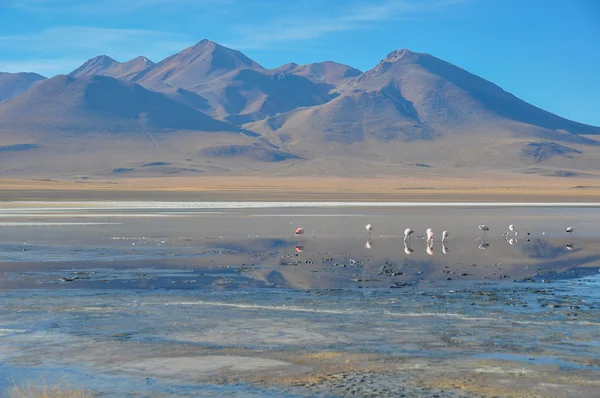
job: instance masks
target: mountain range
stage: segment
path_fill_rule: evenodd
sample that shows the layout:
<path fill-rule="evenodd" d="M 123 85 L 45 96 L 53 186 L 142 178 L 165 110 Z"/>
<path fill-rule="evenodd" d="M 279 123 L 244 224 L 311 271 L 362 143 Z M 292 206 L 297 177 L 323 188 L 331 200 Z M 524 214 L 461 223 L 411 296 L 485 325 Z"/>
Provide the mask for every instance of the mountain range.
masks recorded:
<path fill-rule="evenodd" d="M 497 175 L 600 176 L 600 128 L 571 121 L 533 106 L 484 79 L 428 54 L 394 50 L 368 72 L 330 61 L 304 65 L 289 63 L 270 70 L 238 51 L 204 40 L 156 63 L 143 56 L 121 63 L 104 54 L 89 60 L 70 73 L 47 79 L 34 73 L 0 73 L 0 176 L 94 177 L 111 175 L 144 176 L 185 174 L 388 175 L 414 174 L 434 176 Z"/>

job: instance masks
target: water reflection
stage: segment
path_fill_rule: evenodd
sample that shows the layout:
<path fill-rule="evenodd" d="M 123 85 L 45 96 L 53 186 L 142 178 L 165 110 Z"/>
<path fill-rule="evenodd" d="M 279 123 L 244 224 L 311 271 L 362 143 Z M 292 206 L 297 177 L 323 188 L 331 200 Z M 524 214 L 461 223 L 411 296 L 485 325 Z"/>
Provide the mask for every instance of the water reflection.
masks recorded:
<path fill-rule="evenodd" d="M 426 253 L 431 256 L 434 254 L 434 250 L 432 245 L 427 245 L 426 248 Z"/>
<path fill-rule="evenodd" d="M 444 254 L 448 254 L 449 252 L 449 248 L 444 244 L 446 243 L 442 242 L 442 253 Z"/>
<path fill-rule="evenodd" d="M 199 289 L 217 286 L 221 289 L 232 289 L 238 286 L 272 286 L 300 288 L 334 288 L 358 285 L 385 288 L 399 280 L 416 286 L 437 280 L 484 279 L 498 279 L 502 276 L 515 280 L 536 276 L 542 270 L 557 277 L 562 273 L 581 267 L 596 269 L 600 256 L 600 247 L 592 238 L 578 243 L 577 247 L 568 242 L 568 237 L 558 238 L 531 239 L 530 243 L 512 238 L 477 238 L 474 245 L 472 238 L 454 237 L 451 243 L 444 239 L 437 248 L 442 252 L 436 256 L 434 240 L 417 239 L 413 247 L 409 237 L 403 241 L 403 252 L 398 249 L 402 236 L 369 238 L 357 235 L 341 239 L 337 236 L 306 236 L 299 243 L 297 237 L 230 239 L 183 238 L 168 245 L 157 246 L 155 241 L 147 238 L 137 241 L 133 250 L 130 241 L 111 241 L 111 250 L 101 247 L 62 248 L 61 261 L 47 262 L 48 250 L 56 250 L 56 246 L 30 245 L 0 245 L 1 255 L 10 256 L 19 253 L 21 262 L 4 263 L 0 278 L 0 288 L 36 286 L 40 287 L 79 288 L 136 286 L 140 288 Z M 198 272 L 198 275 L 172 277 L 173 273 L 166 270 L 186 270 Z M 144 277 L 135 276 L 140 268 L 152 268 L 165 272 L 143 273 Z M 103 256 L 101 261 L 89 261 L 88 252 Z M 134 250 L 144 252 L 151 260 L 141 260 Z M 377 277 L 383 264 L 392 271 Z M 122 284 L 133 275 L 132 285 Z M 159 242 L 166 241 L 160 236 Z"/>
<path fill-rule="evenodd" d="M 414 251 L 410 246 L 410 243 L 407 243 L 406 239 L 404 242 L 404 251 L 407 255 L 411 255 Z"/>

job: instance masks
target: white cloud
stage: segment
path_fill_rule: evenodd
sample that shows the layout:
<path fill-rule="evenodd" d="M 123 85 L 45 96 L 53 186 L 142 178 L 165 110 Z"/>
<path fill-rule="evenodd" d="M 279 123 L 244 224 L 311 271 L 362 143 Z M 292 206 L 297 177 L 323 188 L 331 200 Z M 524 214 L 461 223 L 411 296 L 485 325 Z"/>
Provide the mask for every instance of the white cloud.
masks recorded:
<path fill-rule="evenodd" d="M 434 0 L 430 1 L 408 0 L 388 0 L 377 2 L 365 2 L 343 9 L 335 15 L 324 16 L 311 16 L 302 18 L 294 17 L 280 18 L 273 21 L 269 24 L 255 25 L 246 25 L 239 28 L 239 33 L 242 38 L 236 42 L 230 43 L 232 47 L 243 49 L 254 49 L 267 48 L 277 43 L 285 41 L 296 41 L 316 39 L 330 33 L 361 29 L 371 27 L 377 22 L 395 20 L 433 12 L 440 12 L 452 6 L 467 2 L 470 0 Z"/>

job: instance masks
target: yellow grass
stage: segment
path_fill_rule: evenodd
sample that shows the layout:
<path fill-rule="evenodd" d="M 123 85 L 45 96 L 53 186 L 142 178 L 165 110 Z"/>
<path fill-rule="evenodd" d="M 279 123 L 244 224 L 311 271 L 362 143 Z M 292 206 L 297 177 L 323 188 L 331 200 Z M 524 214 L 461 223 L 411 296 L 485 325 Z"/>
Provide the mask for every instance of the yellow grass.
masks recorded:
<path fill-rule="evenodd" d="M 93 394 L 83 389 L 75 389 L 64 383 L 54 386 L 48 386 L 43 380 L 41 384 L 38 384 L 32 381 L 22 382 L 20 385 L 15 384 L 9 394 L 9 398 L 92 398 Z"/>
<path fill-rule="evenodd" d="M 100 194 L 102 199 L 131 200 L 325 200 L 416 201 L 498 201 L 591 202 L 600 201 L 600 180 L 592 179 L 538 177 L 534 176 L 517 178 L 497 177 L 492 178 L 398 177 L 279 177 L 273 176 L 221 177 L 209 176 L 205 177 L 168 177 L 116 179 L 112 181 L 92 181 L 81 183 L 70 181 L 40 181 L 20 179 L 0 179 L 0 190 L 6 199 L 48 199 L 63 200 L 76 199 L 95 200 Z"/>

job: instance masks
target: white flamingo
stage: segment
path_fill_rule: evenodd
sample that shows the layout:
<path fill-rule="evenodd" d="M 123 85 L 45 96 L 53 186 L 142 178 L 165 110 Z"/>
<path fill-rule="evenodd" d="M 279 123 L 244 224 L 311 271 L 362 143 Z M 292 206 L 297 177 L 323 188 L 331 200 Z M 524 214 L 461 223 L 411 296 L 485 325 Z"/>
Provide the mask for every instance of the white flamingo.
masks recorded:
<path fill-rule="evenodd" d="M 483 234 L 484 238 L 485 238 L 487 230 L 488 231 L 489 231 L 489 227 L 485 225 L 479 225 L 478 229 L 479 228 L 482 232 L 483 230 Z"/>
<path fill-rule="evenodd" d="M 366 226 L 365 224 L 365 229 L 366 229 L 369 235 L 370 235 L 370 234 L 372 230 L 372 226 L 371 224 L 367 224 Z"/>
<path fill-rule="evenodd" d="M 572 240 L 571 236 L 573 235 L 571 235 L 574 230 L 574 227 L 570 226 L 571 227 L 567 227 L 565 231 L 569 234 L 570 240 L 570 244 L 571 242 L 571 238 Z"/>
<path fill-rule="evenodd" d="M 434 234 L 431 228 L 428 228 L 426 231 L 426 237 L 428 242 L 434 239 Z"/>
<path fill-rule="evenodd" d="M 449 235 L 449 232 L 445 230 L 442 233 L 442 242 L 445 242 L 447 239 Z"/>

